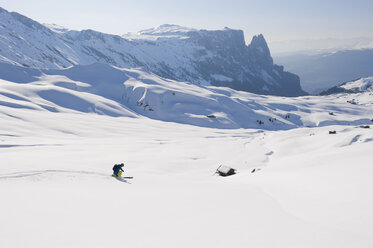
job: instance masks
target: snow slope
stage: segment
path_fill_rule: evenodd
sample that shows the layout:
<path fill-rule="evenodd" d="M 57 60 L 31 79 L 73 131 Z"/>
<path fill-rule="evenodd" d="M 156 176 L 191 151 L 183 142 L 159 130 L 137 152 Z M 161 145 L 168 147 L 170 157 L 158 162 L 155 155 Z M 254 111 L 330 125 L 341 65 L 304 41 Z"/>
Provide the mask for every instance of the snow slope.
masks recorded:
<path fill-rule="evenodd" d="M 1 104 L 0 109 L 0 217 L 1 247 L 108 247 L 122 245 L 130 247 L 248 247 L 270 248 L 275 247 L 372 248 L 373 201 L 371 194 L 373 170 L 371 165 L 373 133 L 371 129 L 343 125 L 309 128 L 301 128 L 284 131 L 264 131 L 256 129 L 216 129 L 152 120 L 147 118 L 117 117 L 79 112 L 52 112 L 13 107 Z M 119 181 L 110 176 L 112 164 L 125 161 L 125 175 L 134 176 L 133 180 Z M 220 164 L 236 168 L 239 173 L 233 177 L 223 178 L 211 175 Z M 336 135 L 327 134 L 330 129 L 338 130 Z"/>
<path fill-rule="evenodd" d="M 254 36 L 250 44 L 246 45 L 243 31 L 226 28 L 222 30 L 196 30 L 173 25 L 163 25 L 157 28 L 141 31 L 135 35 L 120 36 L 102 33 L 92 30 L 86 30 L 78 31 L 65 29 L 56 25 L 43 25 L 18 13 L 10 12 L 0 8 L 0 61 L 32 68 L 62 69 L 74 65 L 88 65 L 94 63 L 106 63 L 115 66 L 129 68 L 140 67 L 145 70 L 166 78 L 206 85 L 225 86 L 239 90 L 263 94 L 290 96 L 297 96 L 306 94 L 301 90 L 299 79 L 296 75 L 285 71 L 283 67 L 274 64 L 267 44 L 262 35 Z M 223 75 L 217 78 L 213 75 Z M 232 79 L 227 81 L 226 77 Z"/>
<path fill-rule="evenodd" d="M 336 96 L 312 96 L 293 98 L 262 96 L 221 87 L 203 86 L 161 78 L 154 74 L 147 73 L 137 69 L 124 69 L 97 63 L 85 66 L 81 65 L 62 70 L 38 70 L 4 64 L 0 64 L 0 83 L 0 97 L 2 105 L 18 108 L 38 110 L 52 112 L 64 112 L 94 113 L 113 116 L 140 116 L 163 121 L 180 123 L 208 127 L 229 129 L 236 128 L 250 128 L 270 130 L 285 130 L 304 126 L 311 127 L 330 125 L 361 125 L 370 123 L 372 99 L 369 95 L 361 93 L 360 99 L 366 99 L 358 105 L 352 105 L 346 102 L 352 99 L 349 94 L 343 94 Z"/>
<path fill-rule="evenodd" d="M 340 93 L 353 93 L 372 92 L 373 90 L 373 77 L 365 77 L 367 78 L 362 78 L 352 81 L 346 82 L 338 86 L 333 87 L 321 93 L 322 95 L 326 95 Z"/>
<path fill-rule="evenodd" d="M 351 82 L 346 83 L 340 86 L 343 88 L 347 90 L 354 90 L 358 92 L 368 91 L 372 91 L 373 79 L 373 77 L 367 77 L 369 78 L 364 78 Z"/>
<path fill-rule="evenodd" d="M 187 39 L 188 37 L 188 33 L 191 32 L 200 31 L 195 29 L 194 29 L 172 24 L 164 24 L 156 28 L 152 28 L 144 30 L 142 30 L 136 33 L 129 33 L 122 35 L 123 38 L 131 40 L 137 40 L 141 39 L 146 40 L 151 40 L 156 41 L 159 39 L 166 38 L 170 38 Z"/>
<path fill-rule="evenodd" d="M 0 73 L 0 220 L 0 247 L 108 247 L 122 245 L 130 247 L 252 247 L 264 248 L 283 247 L 372 248 L 373 201 L 371 194 L 373 170 L 371 164 L 372 158 L 373 130 L 359 126 L 371 124 L 373 99 L 369 92 L 293 98 L 263 96 L 221 88 L 201 86 L 162 78 L 136 69 L 122 69 L 102 64 L 74 67 L 63 70 L 40 70 L 1 64 Z M 113 163 L 125 162 L 125 175 L 135 179 L 117 180 L 110 176 Z M 237 169 L 238 175 L 222 178 L 212 174 L 221 164 Z M 359 104 L 350 104 L 345 101 L 354 98 Z M 329 130 L 335 130 L 338 134 L 330 135 Z M 261 120 L 265 123 L 261 126 L 256 120 Z"/>

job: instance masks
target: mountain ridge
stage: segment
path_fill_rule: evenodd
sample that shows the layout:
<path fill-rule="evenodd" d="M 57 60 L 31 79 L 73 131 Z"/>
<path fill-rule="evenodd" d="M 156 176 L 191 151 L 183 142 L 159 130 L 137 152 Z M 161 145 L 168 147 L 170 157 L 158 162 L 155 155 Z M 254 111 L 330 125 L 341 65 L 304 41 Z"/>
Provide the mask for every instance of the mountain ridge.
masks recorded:
<path fill-rule="evenodd" d="M 164 25 L 159 28 L 164 30 L 148 29 L 148 34 L 134 39 L 127 39 L 117 35 L 107 34 L 88 29 L 80 31 L 69 30 L 41 24 L 20 14 L 2 9 L 0 13 L 0 61 L 28 67 L 46 69 L 60 69 L 79 64 L 106 63 L 123 68 L 141 68 L 146 71 L 154 73 L 162 77 L 204 85 L 224 86 L 239 90 L 261 94 L 288 96 L 306 95 L 300 86 L 299 76 L 285 71 L 283 67 L 274 64 L 264 37 L 260 35 L 253 38 L 253 44 L 246 45 L 243 31 L 226 28 L 222 30 L 196 30 L 174 25 Z M 161 36 L 156 39 L 146 39 L 152 31 L 155 35 Z"/>

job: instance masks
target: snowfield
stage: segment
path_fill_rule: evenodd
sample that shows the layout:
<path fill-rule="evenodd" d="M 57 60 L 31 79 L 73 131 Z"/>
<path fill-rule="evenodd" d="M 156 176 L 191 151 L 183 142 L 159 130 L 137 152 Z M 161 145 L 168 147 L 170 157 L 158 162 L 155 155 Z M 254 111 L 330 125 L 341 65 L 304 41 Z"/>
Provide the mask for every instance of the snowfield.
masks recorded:
<path fill-rule="evenodd" d="M 373 129 L 361 127 L 373 124 L 372 92 L 291 98 L 263 96 L 221 88 L 201 86 L 164 79 L 136 69 L 123 69 L 97 64 L 89 66 L 78 66 L 63 70 L 37 70 L 15 67 L 0 76 L 0 225 L 0 247 L 110 247 L 114 246 L 139 247 L 295 247 L 339 247 L 373 247 L 373 199 L 371 195 L 373 170 Z M 213 174 L 220 164 L 236 168 L 238 175 L 223 178 Z M 117 180 L 111 176 L 112 165 L 125 162 L 124 175 L 135 179 Z M 354 98 L 357 104 L 347 103 Z"/>
<path fill-rule="evenodd" d="M 345 89 L 348 90 L 352 90 L 357 92 L 368 91 L 372 91 L 373 79 L 373 77 L 366 77 L 368 78 L 363 78 L 358 80 L 346 83 L 340 86 L 340 87 Z"/>

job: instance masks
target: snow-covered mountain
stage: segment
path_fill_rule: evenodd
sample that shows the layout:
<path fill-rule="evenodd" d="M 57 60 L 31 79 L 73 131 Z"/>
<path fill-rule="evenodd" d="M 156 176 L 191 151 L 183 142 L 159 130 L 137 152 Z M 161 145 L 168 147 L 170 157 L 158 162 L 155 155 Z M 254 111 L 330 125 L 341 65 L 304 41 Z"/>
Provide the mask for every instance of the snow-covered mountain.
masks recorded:
<path fill-rule="evenodd" d="M 272 96 L 263 96 L 224 87 L 204 86 L 162 78 L 152 73 L 147 73 L 137 69 L 123 69 L 104 64 L 79 65 L 66 69 L 35 69 L 0 63 L 0 105 L 16 108 L 57 113 L 67 113 L 96 114 L 116 117 L 123 116 L 140 118 L 145 117 L 158 120 L 207 127 L 230 129 L 239 128 L 248 128 L 272 130 L 284 130 L 307 126 L 312 127 L 336 124 L 369 124 L 372 117 L 369 115 L 372 102 L 369 97 L 362 93 L 360 105 L 353 105 L 346 103 L 350 98 L 349 94 L 334 96 L 309 96 L 294 98 L 287 98 Z M 331 116 L 328 112 L 335 112 Z"/>
<path fill-rule="evenodd" d="M 34 247 L 43 248 L 88 247 L 92 248 L 117 247 L 119 243 L 129 247 L 183 248 L 198 247 L 271 248 L 275 247 L 298 248 L 372 248 L 373 244 L 371 232 L 373 228 L 372 168 L 373 117 L 372 78 L 366 78 L 342 85 L 343 93 L 321 96 L 288 97 L 255 94 L 221 86 L 227 86 L 268 94 L 293 95 L 302 93 L 296 76 L 273 64 L 268 48 L 262 36 L 255 36 L 250 46 L 245 45 L 242 32 L 228 29 L 217 31 L 195 30 L 172 25 L 166 25 L 122 37 L 90 31 L 71 31 L 57 25 L 42 25 L 23 16 L 0 9 L 0 230 L 0 247 Z M 214 173 L 221 164 L 238 170 L 236 175 L 222 178 Z M 113 164 L 124 162 L 124 178 L 111 177 Z"/>
<path fill-rule="evenodd" d="M 228 29 L 214 31 L 189 29 L 174 25 L 163 25 L 158 28 L 145 30 L 138 33 L 121 36 L 106 34 L 90 30 L 77 31 L 65 29 L 55 25 L 43 25 L 20 14 L 0 9 L 0 61 L 35 68 L 61 69 L 74 65 L 85 65 L 97 62 L 106 63 L 123 68 L 129 68 L 140 67 L 144 70 L 154 73 L 162 77 L 204 85 L 226 86 L 231 88 L 255 93 L 288 96 L 296 96 L 306 94 L 301 88 L 298 76 L 285 71 L 283 67 L 274 64 L 267 44 L 262 35 L 254 36 L 250 44 L 246 46 L 243 31 Z"/>
<path fill-rule="evenodd" d="M 342 82 L 352 81 L 357 78 L 366 77 L 373 75 L 373 49 L 360 49 L 358 50 L 342 50 L 334 52 L 314 54 L 309 55 L 301 53 L 287 56 L 277 56 L 274 58 L 277 63 L 283 64 L 286 68 L 300 76 L 302 88 L 311 93 L 317 94 L 332 87 L 337 86 Z"/>
<path fill-rule="evenodd" d="M 368 78 L 363 78 L 355 80 L 356 81 L 347 82 L 329 89 L 329 90 L 322 92 L 321 95 L 326 95 L 340 93 L 354 93 L 369 92 L 373 92 L 373 77 L 366 77 Z"/>

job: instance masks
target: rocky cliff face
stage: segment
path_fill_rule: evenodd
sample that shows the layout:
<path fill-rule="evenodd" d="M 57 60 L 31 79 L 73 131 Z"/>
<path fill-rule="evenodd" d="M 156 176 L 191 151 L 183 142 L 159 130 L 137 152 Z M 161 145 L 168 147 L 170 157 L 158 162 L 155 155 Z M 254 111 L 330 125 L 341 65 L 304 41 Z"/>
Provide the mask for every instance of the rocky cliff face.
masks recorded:
<path fill-rule="evenodd" d="M 134 35 L 127 35 L 121 36 L 106 34 L 91 30 L 73 31 L 40 24 L 28 18 L 17 13 L 10 13 L 0 8 L 0 61 L 35 68 L 64 68 L 74 65 L 80 64 L 84 65 L 98 62 L 126 68 L 138 67 L 166 78 L 206 85 L 224 86 L 239 90 L 262 94 L 267 94 L 287 96 L 296 96 L 306 94 L 301 88 L 298 76 L 284 71 L 283 67 L 274 64 L 267 44 L 262 35 L 255 36 L 250 44 L 246 46 L 243 31 L 228 29 L 214 31 L 190 29 L 174 25 L 163 25 L 158 28 L 146 30 Z"/>

